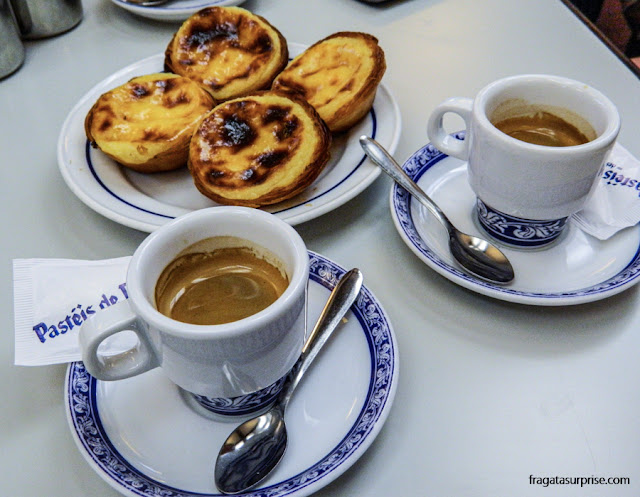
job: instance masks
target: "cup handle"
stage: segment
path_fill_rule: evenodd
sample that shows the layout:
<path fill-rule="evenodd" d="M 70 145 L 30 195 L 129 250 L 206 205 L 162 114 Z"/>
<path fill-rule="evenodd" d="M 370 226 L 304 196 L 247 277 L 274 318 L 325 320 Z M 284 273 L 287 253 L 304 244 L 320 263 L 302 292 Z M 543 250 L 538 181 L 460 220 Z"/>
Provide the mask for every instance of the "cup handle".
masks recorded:
<path fill-rule="evenodd" d="M 103 310 L 97 315 L 83 324 L 80 329 L 79 340 L 83 361 L 88 372 L 93 376 L 101 380 L 109 381 L 123 379 L 143 373 L 158 366 L 158 362 L 154 354 L 150 343 L 137 317 L 133 312 L 127 300 Z M 138 336 L 138 343 L 130 349 L 114 355 L 104 355 L 99 353 L 98 348 L 103 341 L 114 334 L 131 330 Z"/>
<path fill-rule="evenodd" d="M 458 97 L 454 97 L 444 101 L 436 107 L 430 116 L 427 125 L 427 132 L 429 140 L 437 149 L 446 154 L 464 160 L 468 160 L 469 154 L 469 139 L 470 119 L 472 111 L 473 99 Z M 443 127 L 443 116 L 449 112 L 457 114 L 465 121 L 467 133 L 464 140 L 460 140 L 451 136 Z"/>

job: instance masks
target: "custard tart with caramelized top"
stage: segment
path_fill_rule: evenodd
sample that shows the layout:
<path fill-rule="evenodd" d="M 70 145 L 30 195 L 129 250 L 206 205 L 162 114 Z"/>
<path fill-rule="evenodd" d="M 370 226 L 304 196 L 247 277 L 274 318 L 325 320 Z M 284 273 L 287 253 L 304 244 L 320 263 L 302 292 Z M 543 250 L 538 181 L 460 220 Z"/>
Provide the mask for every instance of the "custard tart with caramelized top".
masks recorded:
<path fill-rule="evenodd" d="M 306 189 L 318 176 L 328 161 L 330 153 L 331 135 L 328 129 L 313 107 L 304 100 L 296 96 L 267 91 L 228 101 L 218 105 L 204 118 L 191 140 L 188 165 L 195 184 L 199 191 L 211 199 L 222 204 L 256 207 L 277 203 L 292 197 Z"/>
<path fill-rule="evenodd" d="M 87 114 L 84 124 L 86 135 L 92 145 L 119 163 L 136 171 L 146 173 L 172 170 L 186 165 L 190 140 L 201 119 L 216 105 L 214 99 L 198 85 L 189 79 L 174 74 L 156 73 L 134 78 L 124 84 L 101 95 Z"/>
<path fill-rule="evenodd" d="M 276 75 L 285 67 L 288 61 L 288 49 L 286 41 L 280 32 L 263 18 L 239 7 L 211 7 L 200 10 L 187 19 L 173 36 L 165 51 L 165 69 L 190 78 L 199 83 L 219 101 L 240 97 L 258 90 L 268 89 Z"/>
<path fill-rule="evenodd" d="M 377 89 L 386 69 L 385 56 L 375 37 L 367 33 L 351 32 L 340 32 L 329 36 L 311 46 L 292 61 L 277 77 L 272 85 L 272 89 L 297 92 L 315 108 L 332 132 L 339 132 L 348 129 L 361 119 L 371 108 Z"/>

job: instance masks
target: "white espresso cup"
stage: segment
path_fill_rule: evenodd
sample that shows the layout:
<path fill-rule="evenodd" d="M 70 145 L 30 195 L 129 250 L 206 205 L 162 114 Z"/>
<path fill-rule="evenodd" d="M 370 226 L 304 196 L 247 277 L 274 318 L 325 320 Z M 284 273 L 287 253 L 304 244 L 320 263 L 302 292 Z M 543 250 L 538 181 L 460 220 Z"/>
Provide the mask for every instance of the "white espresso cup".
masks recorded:
<path fill-rule="evenodd" d="M 79 331 L 83 362 L 90 374 L 101 380 L 119 380 L 143 373 L 159 366 L 166 376 L 204 407 L 219 415 L 242 415 L 262 409 L 275 398 L 288 372 L 299 357 L 306 334 L 306 305 L 309 264 L 308 252 L 302 239 L 292 227 L 275 216 L 260 210 L 241 207 L 213 207 L 196 211 L 173 220 L 148 236 L 134 253 L 129 265 L 126 278 L 127 299 L 95 315 Z M 285 290 L 271 305 L 252 315 L 226 324 L 200 325 L 185 323 L 168 317 L 157 310 L 155 302 L 156 283 L 166 266 L 180 255 L 190 252 L 190 247 L 200 247 L 212 240 L 232 240 L 231 246 L 248 246 L 276 258 L 290 281 Z M 137 343 L 128 350 L 108 356 L 100 345 L 111 336 L 128 330 L 137 334 Z"/>
<path fill-rule="evenodd" d="M 567 218 L 582 208 L 594 189 L 620 129 L 620 119 L 615 105 L 600 92 L 584 83 L 558 76 L 528 74 L 509 77 L 495 81 L 481 90 L 474 99 L 457 97 L 448 99 L 435 108 L 428 120 L 427 131 L 430 142 L 442 152 L 468 162 L 469 183 L 477 198 L 477 216 L 482 227 L 494 238 L 509 245 L 521 248 L 543 247 L 556 240 L 564 228 Z M 548 112 L 572 125 L 590 140 L 586 143 L 569 146 L 551 146 L 529 143 L 515 138 L 499 130 L 493 123 L 503 119 L 525 114 L 533 110 Z M 462 116 L 466 127 L 463 141 L 447 133 L 443 125 L 443 118 L 448 112 Z"/>

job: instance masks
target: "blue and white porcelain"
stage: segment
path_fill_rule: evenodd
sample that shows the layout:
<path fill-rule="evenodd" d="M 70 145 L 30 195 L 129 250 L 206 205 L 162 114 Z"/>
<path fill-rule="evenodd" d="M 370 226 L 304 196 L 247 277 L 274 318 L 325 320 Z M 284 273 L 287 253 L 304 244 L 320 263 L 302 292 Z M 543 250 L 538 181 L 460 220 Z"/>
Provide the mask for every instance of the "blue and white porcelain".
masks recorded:
<path fill-rule="evenodd" d="M 216 415 L 223 416 L 243 416 L 251 414 L 256 414 L 268 408 L 275 400 L 282 389 L 286 375 L 281 378 L 269 386 L 252 393 L 231 398 L 219 397 L 210 397 L 194 394 L 184 391 L 184 395 L 191 395 L 200 406 Z"/>
<path fill-rule="evenodd" d="M 111 0 L 114 4 L 132 13 L 143 17 L 160 21 L 175 22 L 182 21 L 203 8 L 213 6 L 229 6 L 242 4 L 246 0 L 170 0 L 166 3 L 155 6 L 142 6 L 131 3 L 124 0 Z"/>
<path fill-rule="evenodd" d="M 85 135 L 84 120 L 88 111 L 101 94 L 139 75 L 163 70 L 164 54 L 160 53 L 136 62 L 120 70 L 98 83 L 81 98 L 67 116 L 59 135 L 57 155 L 59 168 L 63 178 L 70 189 L 85 204 L 102 215 L 116 222 L 141 231 L 151 232 L 178 216 L 203 208 L 219 205 L 201 194 L 196 188 L 186 167 L 175 171 L 153 174 L 141 174 L 120 166 L 97 149 L 91 147 Z M 395 99 L 384 83 L 379 86 L 371 111 L 362 120 L 345 133 L 334 136 L 331 149 L 331 159 L 320 175 L 310 187 L 292 199 L 264 208 L 293 226 L 316 218 L 342 205 L 366 189 L 380 174 L 380 169 L 365 158 L 357 138 L 364 134 L 374 138 L 392 153 L 397 148 L 401 127 L 400 111 Z M 305 45 L 289 43 L 290 58 L 305 50 Z"/>
<path fill-rule="evenodd" d="M 603 94 L 587 84 L 563 77 L 544 74 L 522 74 L 499 79 L 482 88 L 474 98 L 455 97 L 447 99 L 435 107 L 428 120 L 427 133 L 431 142 L 439 151 L 468 162 L 468 182 L 478 198 L 488 207 L 488 217 L 479 216 L 483 226 L 499 240 L 523 248 L 539 247 L 550 244 L 559 234 L 564 225 L 562 220 L 581 210 L 595 189 L 607 158 L 615 143 L 620 129 L 620 117 L 614 104 Z M 586 142 L 569 146 L 544 146 L 517 139 L 501 131 L 494 122 L 547 112 L 574 126 L 586 138 Z M 465 123 L 466 133 L 462 140 L 452 137 L 443 126 L 443 116 L 450 113 L 458 115 Z"/>
<path fill-rule="evenodd" d="M 489 235 L 503 243 L 520 248 L 537 248 L 545 246 L 556 240 L 560 235 L 567 221 L 567 217 L 545 221 L 525 219 L 509 215 L 492 208 L 478 198 L 475 203 L 479 223 Z"/>
<path fill-rule="evenodd" d="M 307 293 L 309 275 L 308 252 L 303 240 L 295 229 L 277 217 L 261 210 L 238 206 L 224 206 L 201 209 L 177 218 L 149 235 L 136 249 L 128 265 L 126 279 L 127 299 L 96 314 L 81 327 L 78 338 L 83 361 L 88 371 L 96 378 L 107 381 L 122 380 L 158 367 L 177 385 L 189 392 L 212 398 L 236 398 L 264 389 L 281 380 L 297 361 L 305 340 Z M 176 320 L 160 312 L 156 304 L 155 291 L 163 269 L 181 255 L 213 251 L 223 247 L 239 247 L 251 248 L 273 263 L 288 277 L 288 285 L 277 299 L 265 308 L 244 318 L 219 324 L 203 325 Z M 117 356 L 104 352 L 101 345 L 124 332 L 135 334 L 139 340 Z M 241 409 L 241 403 L 228 402 L 229 408 L 236 406 Z"/>
<path fill-rule="evenodd" d="M 390 193 L 390 209 L 395 226 L 403 241 L 426 265 L 454 283 L 481 294 L 501 300 L 532 305 L 549 306 L 573 305 L 603 299 L 619 293 L 638 283 L 640 274 L 640 227 L 636 225 L 621 231 L 606 241 L 599 240 L 583 232 L 569 219 L 561 236 L 550 246 L 542 250 L 525 250 L 511 248 L 505 245 L 500 246 L 514 266 L 516 277 L 512 285 L 502 286 L 479 280 L 462 271 L 449 253 L 447 233 L 433 216 L 400 187 L 394 186 Z M 469 185 L 467 163 L 438 151 L 432 144 L 428 144 L 411 156 L 402 167 L 443 210 L 455 226 L 470 234 L 486 237 L 484 230 L 480 227 L 476 213 L 476 196 Z"/>
<path fill-rule="evenodd" d="M 115 382 L 104 382 L 91 377 L 80 361 L 69 365 L 65 385 L 65 405 L 71 432 L 80 452 L 91 468 L 116 490 L 127 496 L 204 497 L 219 495 L 213 483 L 212 465 L 218 450 L 235 424 L 212 419 L 191 408 L 179 390 L 157 369 L 135 377 Z M 372 444 L 388 416 L 396 392 L 398 376 L 398 349 L 392 326 L 382 306 L 366 285 L 346 318 L 302 381 L 287 410 L 288 448 L 282 462 L 260 486 L 241 495 L 259 497 L 303 497 L 318 491 L 348 470 Z M 315 322 L 332 289 L 345 271 L 335 263 L 310 251 L 309 306 L 309 322 Z"/>

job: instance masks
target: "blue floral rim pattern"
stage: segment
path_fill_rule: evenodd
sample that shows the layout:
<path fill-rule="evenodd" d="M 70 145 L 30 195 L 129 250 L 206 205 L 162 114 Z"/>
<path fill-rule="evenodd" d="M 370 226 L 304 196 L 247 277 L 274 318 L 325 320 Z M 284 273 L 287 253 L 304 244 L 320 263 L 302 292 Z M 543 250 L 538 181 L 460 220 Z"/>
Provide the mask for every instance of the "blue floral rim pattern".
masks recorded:
<path fill-rule="evenodd" d="M 529 292 L 492 284 L 473 277 L 450 265 L 439 257 L 421 238 L 416 228 L 411 212 L 411 196 L 398 185 L 394 185 L 391 195 L 391 207 L 401 230 L 418 252 L 427 259 L 430 263 L 457 280 L 463 280 L 469 288 L 478 287 L 496 295 L 504 295 L 505 299 L 529 303 L 557 300 L 561 300 L 568 304 L 573 300 L 580 303 L 596 300 L 606 294 L 613 294 L 635 283 L 640 275 L 640 246 L 626 266 L 617 274 L 610 278 L 595 285 L 581 289 L 563 292 Z M 430 169 L 448 156 L 429 143 L 412 155 L 403 166 L 403 170 L 416 182 Z M 455 138 L 463 140 L 465 136 L 465 131 L 452 134 Z"/>
<path fill-rule="evenodd" d="M 270 405 L 275 399 L 283 387 L 286 375 L 272 384 L 258 391 L 232 398 L 210 397 L 195 394 L 191 394 L 197 403 L 206 409 L 216 414 L 227 416 L 242 416 L 260 411 Z"/>
<path fill-rule="evenodd" d="M 480 223 L 489 235 L 504 243 L 521 248 L 534 248 L 545 246 L 556 240 L 561 233 L 568 218 L 541 221 L 524 219 L 508 215 L 492 208 L 478 198 L 476 202 L 477 208 L 477 216 Z"/>
<path fill-rule="evenodd" d="M 351 309 L 362 328 L 370 352 L 370 380 L 363 407 L 353 424 L 338 445 L 317 462 L 297 475 L 269 487 L 251 490 L 241 495 L 255 497 L 277 497 L 292 496 L 328 477 L 339 468 L 348 468 L 372 442 L 387 414 L 395 393 L 397 358 L 397 351 L 392 329 L 384 311 L 369 290 L 364 285 L 357 300 Z M 132 466 L 115 448 L 109 439 L 101 422 L 96 394 L 98 381 L 87 372 L 81 361 L 69 364 L 66 380 L 66 398 L 69 420 L 81 448 L 99 469 L 100 474 L 121 491 L 140 496 L 186 497 L 222 495 L 195 493 L 168 486 L 143 474 Z M 329 260 L 310 251 L 310 279 L 328 289 L 333 289 L 345 270 Z M 328 478 L 326 484 L 333 480 Z"/>

